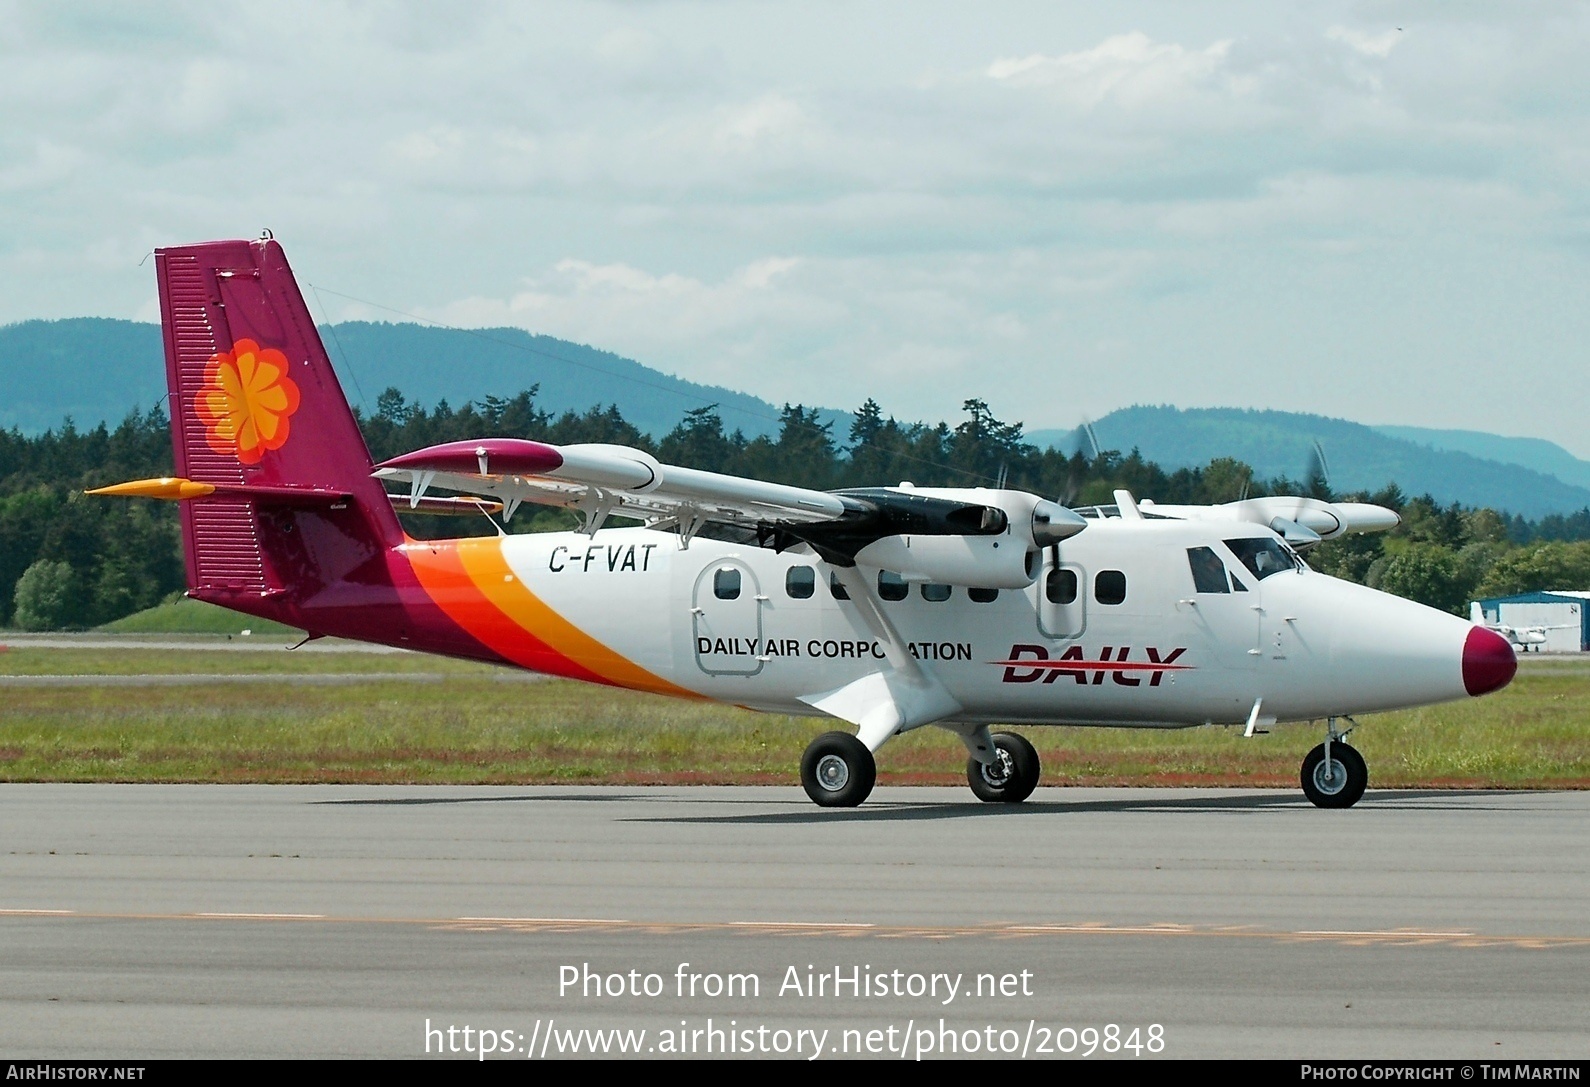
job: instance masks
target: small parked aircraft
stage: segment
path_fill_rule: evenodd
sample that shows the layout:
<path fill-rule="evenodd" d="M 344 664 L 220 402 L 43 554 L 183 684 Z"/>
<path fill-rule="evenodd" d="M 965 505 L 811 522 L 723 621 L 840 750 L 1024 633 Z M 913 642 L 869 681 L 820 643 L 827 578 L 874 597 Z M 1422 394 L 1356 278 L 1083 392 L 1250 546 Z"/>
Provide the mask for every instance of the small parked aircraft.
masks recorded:
<path fill-rule="evenodd" d="M 1508 641 L 1517 653 L 1542 652 L 1549 639 L 1549 632 L 1553 630 L 1582 629 L 1582 624 L 1578 622 L 1522 626 L 1515 626 L 1486 620 L 1481 605 L 1475 601 L 1471 606 L 1471 622 L 1496 633 Z M 1577 613 L 1578 605 L 1570 605 L 1570 614 Z"/>
<path fill-rule="evenodd" d="M 1325 720 L 1325 739 L 1302 761 L 1302 790 L 1319 807 L 1350 807 L 1365 791 L 1368 769 L 1337 724 L 1356 714 L 1479 695 L 1509 683 L 1517 662 L 1506 639 L 1451 615 L 1309 570 L 1297 550 L 1351 532 L 1383 530 L 1398 523 L 1390 509 L 1277 496 L 1206 507 L 1155 505 L 1120 490 L 1111 505 L 1078 510 L 1017 490 L 897 486 L 823 492 L 663 464 L 639 449 L 493 438 L 443 444 L 373 464 L 279 244 L 267 239 L 165 248 L 156 252 L 177 477 L 110 486 L 94 492 L 179 500 L 190 596 L 310 631 L 510 665 L 597 683 L 785 713 L 830 716 L 857 727 L 818 735 L 800 763 L 804 789 L 821 806 L 857 806 L 874 787 L 876 751 L 896 734 L 930 724 L 957 734 L 968 750 L 968 784 L 983 801 L 1022 802 L 1040 780 L 1038 754 L 1020 733 L 990 731 L 991 723 L 1175 728 L 1206 724 L 1242 725 L 1250 736 L 1275 721 Z M 394 510 L 473 506 L 508 520 L 523 501 L 565 507 L 583 517 L 578 531 L 429 541 L 407 537 Z"/>

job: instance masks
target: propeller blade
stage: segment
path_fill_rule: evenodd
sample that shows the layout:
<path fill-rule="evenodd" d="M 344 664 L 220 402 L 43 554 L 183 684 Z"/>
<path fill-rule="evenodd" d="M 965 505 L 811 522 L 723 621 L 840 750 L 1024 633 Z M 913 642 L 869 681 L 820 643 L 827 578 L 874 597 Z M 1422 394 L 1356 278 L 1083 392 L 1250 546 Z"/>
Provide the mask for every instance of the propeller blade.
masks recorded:
<path fill-rule="evenodd" d="M 1328 462 L 1321 442 L 1315 438 L 1311 446 L 1306 469 L 1305 482 L 1309 492 L 1316 497 L 1327 498 L 1331 493 Z"/>

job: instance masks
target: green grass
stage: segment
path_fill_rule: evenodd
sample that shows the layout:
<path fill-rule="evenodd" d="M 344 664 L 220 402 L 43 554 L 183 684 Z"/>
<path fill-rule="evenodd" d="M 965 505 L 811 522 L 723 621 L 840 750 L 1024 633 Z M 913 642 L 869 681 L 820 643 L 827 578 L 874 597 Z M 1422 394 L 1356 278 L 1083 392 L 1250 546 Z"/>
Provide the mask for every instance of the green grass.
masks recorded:
<path fill-rule="evenodd" d="M 290 633 L 283 635 L 253 635 L 247 651 L 145 648 L 132 638 L 123 649 L 50 649 L 23 647 L 0 648 L 0 675 L 21 676 L 67 675 L 82 676 L 254 674 L 271 675 L 374 673 L 430 673 L 483 676 L 502 674 L 512 671 L 492 665 L 409 652 L 377 652 L 316 649 L 285 651 L 285 647 L 298 639 Z"/>
<path fill-rule="evenodd" d="M 246 615 L 202 601 L 179 597 L 97 628 L 103 631 L 117 633 L 139 633 L 238 634 L 247 628 L 255 635 L 303 634 L 295 629 L 279 623 Z"/>
<path fill-rule="evenodd" d="M 755 713 L 562 681 L 500 683 L 490 667 L 408 654 L 41 650 L 15 649 L 0 654 L 0 674 L 255 672 L 281 676 L 281 683 L 204 683 L 157 687 L 7 687 L 0 725 L 0 781 L 418 782 L 423 783 L 796 783 L 799 755 L 811 737 L 836 723 Z M 1512 686 L 1494 696 L 1365 718 L 1352 739 L 1368 760 L 1374 787 L 1584 788 L 1590 785 L 1590 734 L 1583 709 L 1590 704 L 1590 663 L 1526 664 Z M 1270 735 L 1245 741 L 1237 728 L 1161 731 L 1060 728 L 1025 730 L 1041 751 L 1047 783 L 1082 785 L 1251 785 L 1296 788 L 1299 760 L 1320 738 L 1319 727 L 1281 726 Z M 929 728 L 895 739 L 879 755 L 882 784 L 964 782 L 965 749 L 943 731 Z M 379 679 L 328 688 L 293 684 L 292 675 L 311 672 L 440 673 L 435 679 L 400 681 Z"/>

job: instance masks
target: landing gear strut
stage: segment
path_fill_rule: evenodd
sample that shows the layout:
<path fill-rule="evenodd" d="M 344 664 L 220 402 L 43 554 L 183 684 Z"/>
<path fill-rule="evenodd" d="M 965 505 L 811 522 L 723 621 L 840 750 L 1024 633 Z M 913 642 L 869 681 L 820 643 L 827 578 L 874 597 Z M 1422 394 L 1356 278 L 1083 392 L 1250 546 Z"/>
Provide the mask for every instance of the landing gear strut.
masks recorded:
<path fill-rule="evenodd" d="M 992 736 L 995 750 L 995 759 L 993 765 L 986 765 L 974 758 L 968 760 L 967 769 L 968 782 L 975 795 L 984 802 L 1016 804 L 1026 800 L 1036 787 L 1040 774 L 1040 762 L 1037 752 L 1026 738 L 1016 733 L 997 733 Z"/>
<path fill-rule="evenodd" d="M 1336 732 L 1336 717 L 1328 720 L 1326 742 L 1311 750 L 1302 762 L 1301 782 L 1304 793 L 1314 805 L 1324 808 L 1350 808 L 1361 798 L 1367 788 L 1368 776 L 1366 763 L 1360 754 L 1344 741 L 1352 728 L 1342 733 Z"/>
<path fill-rule="evenodd" d="M 868 797 L 875 784 L 876 766 L 872 753 L 859 739 L 848 733 L 835 731 L 820 735 L 807 747 L 801 762 L 801 776 L 803 787 L 812 801 L 823 807 L 857 807 Z"/>

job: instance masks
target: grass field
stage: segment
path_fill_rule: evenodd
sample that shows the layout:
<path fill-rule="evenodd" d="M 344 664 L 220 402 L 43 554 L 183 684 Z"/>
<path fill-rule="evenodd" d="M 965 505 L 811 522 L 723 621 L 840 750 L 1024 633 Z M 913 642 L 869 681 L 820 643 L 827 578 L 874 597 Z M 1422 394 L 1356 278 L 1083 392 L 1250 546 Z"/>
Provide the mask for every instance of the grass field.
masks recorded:
<path fill-rule="evenodd" d="M 245 628 L 255 635 L 301 633 L 280 623 L 253 617 L 201 601 L 179 597 L 102 626 L 101 630 L 116 633 L 209 633 L 238 635 Z"/>
<path fill-rule="evenodd" d="M 833 724 L 685 702 L 563 681 L 502 682 L 505 672 L 486 666 L 410 654 L 226 652 L 130 648 L 123 651 L 15 648 L 0 653 L 0 675 L 193 675 L 192 682 L 146 687 L 5 687 L 0 690 L 0 780 L 444 783 L 797 783 L 799 755 L 810 738 Z M 1369 762 L 1374 787 L 1584 788 L 1590 785 L 1590 661 L 1525 663 L 1513 685 L 1496 695 L 1419 710 L 1364 718 L 1353 740 Z M 1321 738 L 1319 727 L 1282 726 L 1269 735 L 1245 741 L 1239 729 L 1205 728 L 1169 732 L 1062 728 L 1024 730 L 1043 754 L 1045 783 L 1083 785 L 1245 785 L 1295 787 L 1301 756 Z M 964 782 L 965 751 L 952 736 L 930 727 L 896 739 L 879 754 L 881 784 Z M 333 687 L 294 684 L 293 676 L 320 673 L 372 676 Z M 246 684 L 211 682 L 205 675 L 246 673 L 272 678 Z M 425 678 L 392 679 L 396 672 Z"/>

